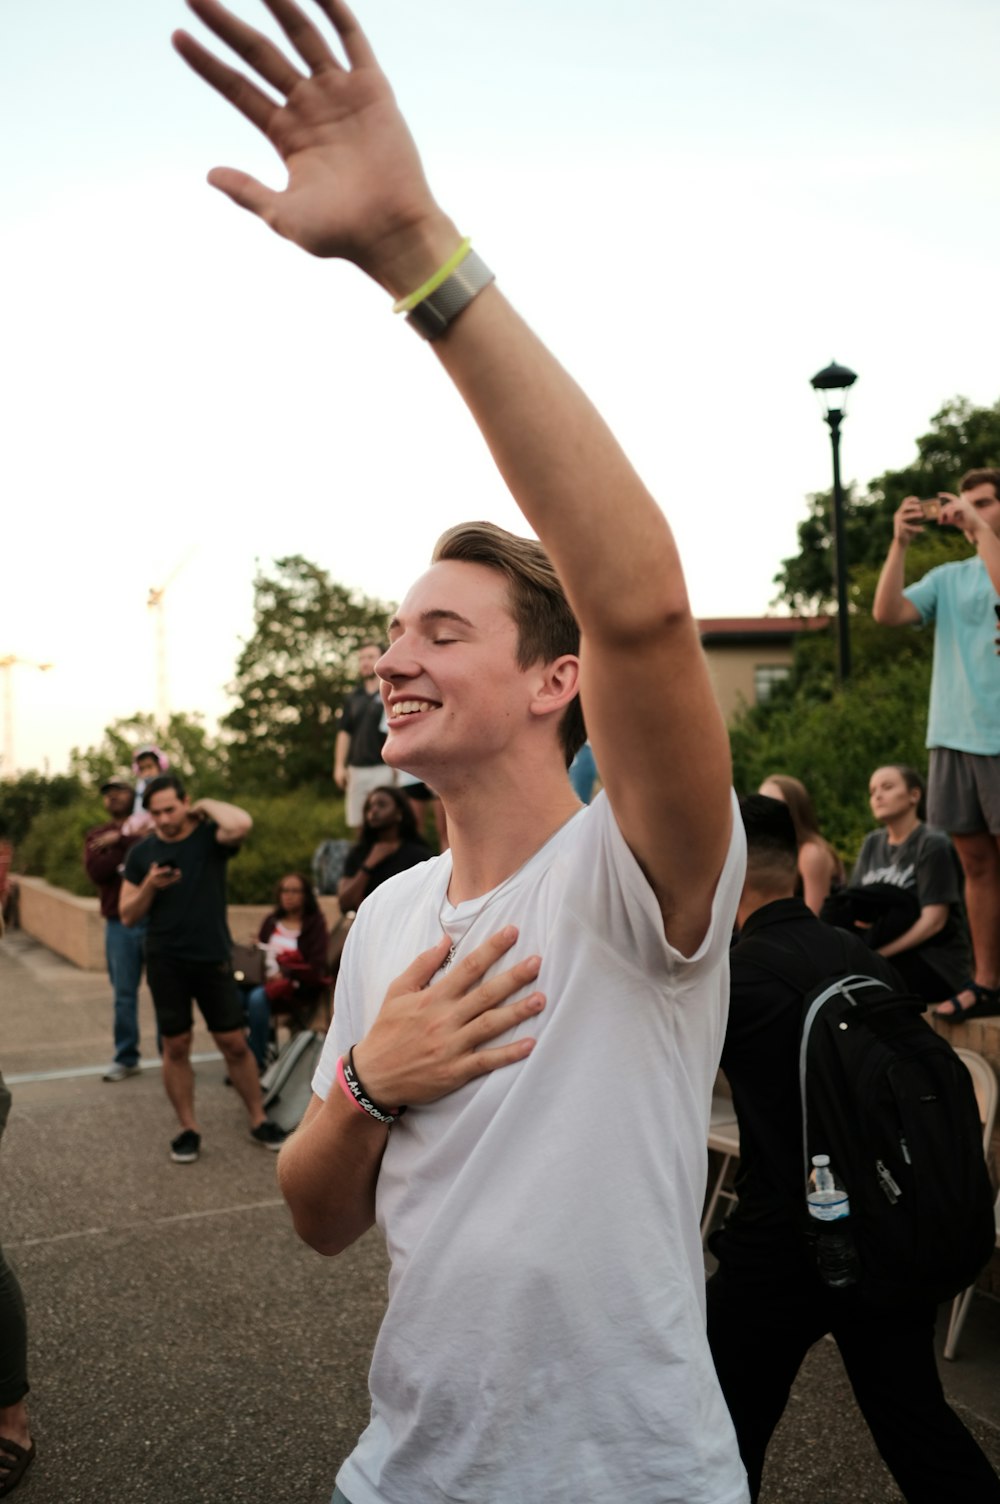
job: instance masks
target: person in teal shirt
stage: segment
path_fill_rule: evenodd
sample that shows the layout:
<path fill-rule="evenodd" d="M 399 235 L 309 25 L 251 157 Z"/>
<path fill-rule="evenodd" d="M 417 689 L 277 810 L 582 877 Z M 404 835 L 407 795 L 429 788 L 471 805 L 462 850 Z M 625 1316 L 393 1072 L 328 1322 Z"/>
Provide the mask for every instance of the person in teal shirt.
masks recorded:
<path fill-rule="evenodd" d="M 906 497 L 894 516 L 894 534 L 876 591 L 873 611 L 876 621 L 888 625 L 936 625 L 927 739 L 929 752 L 928 821 L 950 833 L 964 869 L 968 917 L 975 957 L 974 975 L 935 1010 L 942 1017 L 956 1021 L 1000 1012 L 1000 660 L 995 652 L 996 609 L 1000 604 L 1000 468 L 969 471 L 960 481 L 958 494 L 940 493 L 938 524 L 959 527 L 976 551 L 972 557 L 935 568 L 913 585 L 904 587 L 906 549 L 922 531 L 926 515 L 918 498 Z"/>

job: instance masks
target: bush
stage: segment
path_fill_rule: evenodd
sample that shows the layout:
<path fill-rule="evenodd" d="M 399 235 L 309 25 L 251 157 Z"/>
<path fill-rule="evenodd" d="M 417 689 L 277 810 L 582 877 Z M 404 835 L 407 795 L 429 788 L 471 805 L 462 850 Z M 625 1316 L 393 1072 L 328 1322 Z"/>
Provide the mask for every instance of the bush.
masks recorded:
<path fill-rule="evenodd" d="M 241 802 L 254 819 L 254 829 L 239 856 L 229 867 L 229 898 L 234 903 L 271 902 L 280 876 L 291 871 L 300 871 L 311 878 L 312 854 L 323 839 L 348 837 L 342 797 L 317 798 L 311 791 L 303 791 L 267 797 L 248 797 Z"/>
<path fill-rule="evenodd" d="M 280 876 L 295 869 L 311 876 L 312 853 L 322 840 L 348 836 L 341 797 L 319 798 L 306 791 L 269 797 L 247 798 L 242 804 L 254 818 L 254 830 L 229 871 L 229 900 L 234 903 L 270 903 Z M 79 896 L 92 896 L 96 890 L 84 871 L 82 857 L 85 831 L 107 820 L 102 803 L 84 798 L 65 808 L 48 811 L 35 817 L 25 840 L 15 852 L 15 870 L 36 876 Z"/>
<path fill-rule="evenodd" d="M 48 810 L 67 807 L 83 797 L 83 787 L 78 777 L 71 775 L 59 775 L 48 777 L 33 771 L 25 773 L 14 779 L 0 781 L 0 839 L 10 840 L 15 846 L 24 839 L 34 819 Z"/>
<path fill-rule="evenodd" d="M 23 842 L 15 849 L 14 866 L 16 871 L 43 878 L 50 883 L 79 896 L 94 896 L 95 890 L 83 867 L 83 844 L 87 830 L 106 821 L 107 817 L 100 800 L 83 798 L 64 808 L 48 810 L 35 817 Z"/>

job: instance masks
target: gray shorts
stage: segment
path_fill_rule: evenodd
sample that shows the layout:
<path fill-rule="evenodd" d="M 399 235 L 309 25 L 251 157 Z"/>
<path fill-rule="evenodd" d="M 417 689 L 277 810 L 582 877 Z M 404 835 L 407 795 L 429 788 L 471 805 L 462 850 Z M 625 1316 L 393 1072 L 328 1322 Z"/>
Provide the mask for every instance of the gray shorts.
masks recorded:
<path fill-rule="evenodd" d="M 971 834 L 983 832 L 1000 835 L 1000 755 L 985 756 L 944 748 L 931 748 L 929 756 L 927 803 L 928 823 L 953 835 Z"/>

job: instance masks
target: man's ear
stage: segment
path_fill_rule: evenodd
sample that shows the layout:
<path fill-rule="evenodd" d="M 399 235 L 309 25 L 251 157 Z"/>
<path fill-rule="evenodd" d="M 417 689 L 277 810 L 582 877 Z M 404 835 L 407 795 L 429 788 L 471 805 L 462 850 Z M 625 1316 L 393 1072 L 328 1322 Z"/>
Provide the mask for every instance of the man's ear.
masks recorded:
<path fill-rule="evenodd" d="M 542 716 L 562 712 L 578 693 L 580 684 L 580 659 L 574 655 L 564 655 L 548 663 L 538 665 L 536 670 L 537 682 L 529 709 L 533 715 Z"/>

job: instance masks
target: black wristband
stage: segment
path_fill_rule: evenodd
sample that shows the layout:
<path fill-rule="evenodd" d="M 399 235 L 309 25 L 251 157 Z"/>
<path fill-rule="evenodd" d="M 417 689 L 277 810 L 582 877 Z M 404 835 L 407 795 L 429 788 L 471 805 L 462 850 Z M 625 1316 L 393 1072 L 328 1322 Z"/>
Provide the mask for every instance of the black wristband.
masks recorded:
<path fill-rule="evenodd" d="M 406 1106 L 401 1106 L 394 1112 L 375 1102 L 367 1093 L 361 1082 L 354 1065 L 352 1044 L 344 1061 L 344 1079 L 350 1093 L 359 1106 L 379 1121 L 390 1125 L 406 1111 Z"/>

